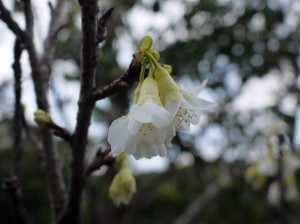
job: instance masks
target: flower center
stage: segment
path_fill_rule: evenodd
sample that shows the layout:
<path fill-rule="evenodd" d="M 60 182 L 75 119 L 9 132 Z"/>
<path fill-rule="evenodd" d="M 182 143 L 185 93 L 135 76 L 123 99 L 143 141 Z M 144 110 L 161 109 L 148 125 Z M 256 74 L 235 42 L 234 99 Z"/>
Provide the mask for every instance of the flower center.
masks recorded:
<path fill-rule="evenodd" d="M 189 124 L 192 123 L 194 124 L 198 122 L 199 120 L 200 115 L 195 110 L 191 109 L 190 109 L 179 107 L 178 111 L 175 117 L 175 122 L 176 128 L 179 128 L 184 129 L 189 128 Z"/>

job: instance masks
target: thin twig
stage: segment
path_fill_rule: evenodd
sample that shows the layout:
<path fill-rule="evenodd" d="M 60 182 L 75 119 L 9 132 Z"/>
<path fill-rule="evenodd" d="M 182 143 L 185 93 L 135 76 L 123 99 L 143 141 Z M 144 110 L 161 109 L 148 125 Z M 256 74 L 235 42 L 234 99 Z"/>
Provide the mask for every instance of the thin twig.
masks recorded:
<path fill-rule="evenodd" d="M 40 161 L 42 161 L 44 157 L 43 152 L 43 146 L 39 140 L 33 132 L 32 127 L 29 125 L 28 124 L 25 118 L 24 113 L 23 114 L 23 127 L 25 131 L 26 136 L 29 141 L 33 147 L 35 151 L 37 159 Z"/>
<path fill-rule="evenodd" d="M 109 154 L 111 150 L 109 147 L 108 149 L 104 150 L 103 151 L 101 147 L 100 149 L 98 149 L 94 157 L 91 162 L 87 165 L 86 172 L 86 176 L 87 176 L 91 175 L 94 171 L 98 170 L 104 165 L 110 165 L 114 163 L 116 159 Z"/>
<path fill-rule="evenodd" d="M 50 2 L 49 5 L 51 13 L 51 19 L 49 25 L 48 34 L 47 32 L 46 38 L 44 42 L 44 47 L 43 54 L 41 58 L 41 64 L 43 64 L 44 68 L 44 69 L 48 69 L 48 74 L 50 77 L 51 71 L 51 64 L 53 60 L 54 53 L 56 49 L 57 41 L 59 32 L 65 28 L 66 24 L 63 23 L 62 19 L 64 6 L 66 1 L 64 0 L 58 0 L 55 7 L 54 8 Z"/>
<path fill-rule="evenodd" d="M 28 221 L 24 204 L 21 190 L 19 181 L 20 177 L 20 172 L 19 174 L 20 167 L 20 163 L 22 151 L 21 143 L 22 139 L 22 119 L 21 96 L 21 69 L 20 60 L 23 48 L 21 41 L 17 39 L 15 43 L 14 52 L 14 64 L 13 64 L 15 83 L 15 102 L 14 125 L 14 131 L 13 129 L 14 137 L 14 141 L 13 145 L 14 153 L 14 158 L 13 162 L 12 175 L 6 176 L 3 183 L 3 187 L 6 191 L 10 197 L 12 204 L 15 218 L 17 223 L 28 223 Z"/>
<path fill-rule="evenodd" d="M 71 134 L 70 133 L 67 129 L 61 127 L 55 123 L 53 122 L 51 122 L 48 126 L 53 130 L 53 134 L 56 136 L 61 138 L 67 142 L 71 144 L 72 143 L 72 139 L 73 139 Z"/>
<path fill-rule="evenodd" d="M 95 89 L 93 92 L 91 96 L 91 100 L 93 101 L 97 101 L 105 98 L 117 93 L 118 92 L 122 89 L 128 88 L 128 86 L 138 80 L 140 72 L 141 67 L 140 64 L 136 64 L 134 63 L 136 62 L 132 61 L 127 71 L 119 78 L 115 80 L 101 89 Z"/>
<path fill-rule="evenodd" d="M 27 39 L 25 32 L 21 29 L 17 22 L 12 18 L 11 14 L 4 5 L 2 1 L 3 0 L 0 0 L 0 18 L 17 37 L 17 38 L 23 42 Z"/>
<path fill-rule="evenodd" d="M 111 16 L 114 9 L 114 7 L 111 7 L 103 13 L 103 14 L 99 16 L 97 30 L 97 44 L 99 44 L 105 40 L 106 39 L 107 27 L 107 23 Z"/>
<path fill-rule="evenodd" d="M 13 170 L 14 176 L 15 174 L 18 178 L 19 176 L 19 172 L 20 162 L 22 150 L 21 144 L 22 136 L 22 115 L 21 94 L 21 67 L 20 60 L 23 49 L 22 43 L 18 40 L 16 40 L 14 50 L 14 60 L 15 60 L 13 65 L 15 82 L 14 88 L 15 92 L 15 102 L 14 123 L 14 134 L 15 132 L 14 141 L 14 147 L 15 153 Z"/>

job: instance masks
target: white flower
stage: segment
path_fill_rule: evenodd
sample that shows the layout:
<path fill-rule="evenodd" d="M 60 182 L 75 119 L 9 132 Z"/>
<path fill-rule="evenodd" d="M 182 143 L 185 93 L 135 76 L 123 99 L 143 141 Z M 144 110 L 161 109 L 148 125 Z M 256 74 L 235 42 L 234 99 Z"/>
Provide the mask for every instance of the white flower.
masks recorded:
<path fill-rule="evenodd" d="M 171 114 L 173 117 L 174 127 L 179 129 L 188 130 L 190 129 L 190 124 L 199 124 L 200 115 L 202 112 L 206 112 L 211 111 L 216 107 L 216 104 L 197 98 L 197 94 L 205 87 L 206 81 L 201 86 L 199 90 L 194 94 L 188 92 L 182 89 L 180 89 L 166 69 L 157 64 L 156 65 L 156 69 L 155 78 L 158 84 L 158 86 L 163 105 Z"/>
<path fill-rule="evenodd" d="M 108 140 L 111 146 L 113 157 L 125 150 L 129 155 L 133 155 L 137 159 L 144 157 L 149 158 L 159 155 L 160 156 L 166 156 L 166 151 L 165 142 L 167 142 L 170 135 L 169 129 L 168 128 L 171 122 L 171 115 L 162 105 L 159 95 L 157 84 L 152 76 L 148 76 L 143 82 L 139 90 L 140 92 L 137 97 L 138 99 L 135 105 L 131 106 L 129 114 L 114 121 L 109 129 Z"/>

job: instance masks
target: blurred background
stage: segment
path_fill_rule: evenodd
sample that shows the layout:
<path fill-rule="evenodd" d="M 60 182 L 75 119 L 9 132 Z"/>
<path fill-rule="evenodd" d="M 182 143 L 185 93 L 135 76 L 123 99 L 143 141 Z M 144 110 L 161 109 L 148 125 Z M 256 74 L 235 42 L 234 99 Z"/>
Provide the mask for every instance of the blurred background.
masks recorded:
<path fill-rule="evenodd" d="M 104 86 L 120 76 L 128 67 L 140 39 L 147 34 L 154 38 L 154 49 L 161 53 L 161 62 L 172 65 L 174 79 L 185 89 L 191 92 L 197 88 L 203 80 L 208 79 L 208 84 L 198 97 L 218 104 L 217 110 L 202 116 L 200 124 L 192 127 L 190 132 L 179 132 L 174 140 L 166 158 L 143 159 L 136 161 L 133 157 L 128 159 L 128 164 L 136 177 L 138 190 L 129 206 L 115 207 L 108 196 L 108 188 L 113 176 L 113 168 L 103 167 L 88 180 L 84 193 L 83 202 L 84 223 L 153 223 L 157 224 L 170 223 L 178 224 L 191 223 L 279 223 L 279 210 L 267 203 L 268 184 L 257 191 L 244 181 L 245 171 L 249 165 L 265 154 L 266 143 L 271 136 L 278 133 L 285 133 L 290 138 L 290 148 L 298 156 L 300 148 L 300 78 L 299 74 L 300 64 L 299 50 L 300 38 L 300 0 L 165 0 L 111 1 L 101 0 L 100 11 L 115 5 L 113 16 L 108 25 L 107 40 L 101 45 L 102 51 L 97 70 L 97 86 Z M 72 131 L 75 124 L 79 91 L 80 57 L 80 43 L 81 39 L 79 7 L 76 1 L 69 1 L 65 16 L 69 22 L 68 26 L 60 35 L 52 71 L 49 95 L 51 106 L 51 115 L 54 121 Z M 12 70 L 14 37 L 1 20 L 0 30 L 0 179 L 10 172 L 12 160 L 14 95 L 13 88 L 14 83 Z M 50 215 L 45 178 L 35 152 L 25 136 L 23 142 L 24 151 L 21 164 L 21 183 L 26 207 L 33 223 L 50 223 Z M 107 146 L 107 131 L 111 122 L 128 111 L 134 86 L 97 103 L 89 133 L 88 160 L 100 146 Z M 25 115 L 30 125 L 34 126 L 33 113 L 36 109 L 27 52 L 23 52 L 22 59 L 23 79 L 22 84 L 23 90 L 22 101 L 26 107 Z M 41 48 L 47 29 L 50 15 L 47 0 L 33 1 L 35 19 L 35 41 Z M 1 189 L 0 194 L 0 219 L 2 223 L 14 223 L 7 195 Z M 63 169 L 67 182 L 70 157 L 68 145 L 57 138 Z M 24 27 L 24 19 L 19 1 L 5 0 L 5 5 L 14 12 L 13 17 Z M 300 198 L 288 205 L 287 214 L 294 223 L 300 223 Z M 297 180 L 299 186 L 300 178 L 298 173 Z M 38 136 L 38 130 L 36 126 L 34 130 Z"/>

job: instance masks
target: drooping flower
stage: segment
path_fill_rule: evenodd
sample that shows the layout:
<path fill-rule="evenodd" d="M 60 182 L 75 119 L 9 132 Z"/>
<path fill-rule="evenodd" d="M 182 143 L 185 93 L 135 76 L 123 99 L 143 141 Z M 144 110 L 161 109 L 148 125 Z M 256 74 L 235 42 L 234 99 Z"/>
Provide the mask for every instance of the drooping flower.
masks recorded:
<path fill-rule="evenodd" d="M 206 81 L 197 92 L 193 94 L 186 91 L 180 88 L 173 79 L 170 74 L 168 70 L 159 64 L 157 62 L 149 53 L 145 53 L 149 58 L 150 62 L 155 66 L 155 74 L 154 76 L 158 84 L 159 91 L 163 106 L 170 112 L 173 118 L 173 126 L 178 129 L 189 130 L 190 128 L 190 124 L 199 124 L 200 114 L 203 112 L 208 112 L 213 110 L 216 106 L 216 104 L 200 99 L 197 96 L 204 87 L 206 83 Z"/>
<path fill-rule="evenodd" d="M 135 104 L 131 106 L 129 114 L 114 121 L 109 129 L 108 140 L 111 146 L 113 156 L 117 155 L 121 152 L 125 150 L 128 154 L 133 155 L 138 159 L 143 157 L 150 158 L 157 155 L 164 156 L 166 155 L 165 139 L 168 133 L 167 127 L 171 124 L 171 115 L 162 105 L 159 95 L 157 83 L 153 77 L 150 74 L 137 89 L 135 93 Z"/>
<path fill-rule="evenodd" d="M 120 169 L 118 173 L 115 176 L 109 188 L 109 196 L 118 207 L 121 203 L 128 205 L 133 195 L 136 191 L 136 183 L 135 179 L 125 163 L 126 155 L 125 153 L 121 153 L 117 158 L 117 163 L 119 163 Z M 119 158 L 120 161 L 118 161 Z"/>

